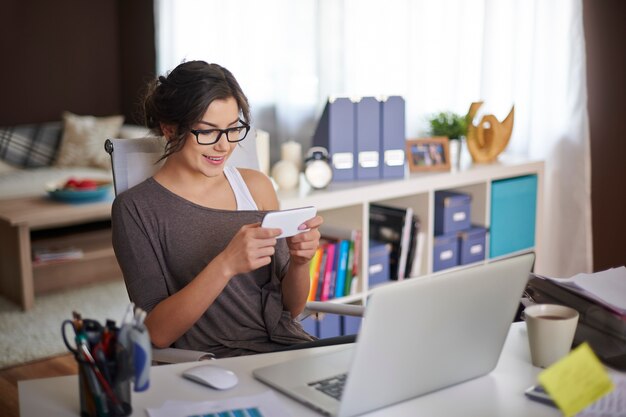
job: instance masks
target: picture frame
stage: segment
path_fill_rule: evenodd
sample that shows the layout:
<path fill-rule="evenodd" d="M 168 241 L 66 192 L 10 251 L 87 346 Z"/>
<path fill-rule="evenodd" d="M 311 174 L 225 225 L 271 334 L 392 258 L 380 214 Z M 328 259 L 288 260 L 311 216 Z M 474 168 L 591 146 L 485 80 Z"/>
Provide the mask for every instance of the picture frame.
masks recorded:
<path fill-rule="evenodd" d="M 405 145 L 407 158 L 409 165 L 410 172 L 445 171 L 450 171 L 449 139 L 446 137 L 431 137 L 429 138 L 407 139 Z"/>

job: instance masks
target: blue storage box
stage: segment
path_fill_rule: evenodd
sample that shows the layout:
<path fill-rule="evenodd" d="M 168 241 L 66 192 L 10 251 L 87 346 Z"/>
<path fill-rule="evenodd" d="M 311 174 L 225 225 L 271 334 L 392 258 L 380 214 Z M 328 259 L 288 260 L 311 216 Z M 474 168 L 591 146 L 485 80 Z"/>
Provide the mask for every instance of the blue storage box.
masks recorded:
<path fill-rule="evenodd" d="M 361 325 L 362 317 L 350 316 L 342 316 L 343 320 L 343 335 L 349 335 L 358 334 Z"/>
<path fill-rule="evenodd" d="M 435 194 L 435 235 L 446 235 L 458 231 L 470 228 L 470 217 L 471 195 L 463 193 L 450 191 L 437 191 Z"/>
<path fill-rule="evenodd" d="M 389 264 L 390 256 L 390 244 L 374 240 L 369 240 L 369 266 L 368 270 L 369 280 L 369 286 L 370 288 L 378 284 L 390 281 L 390 268 Z"/>
<path fill-rule="evenodd" d="M 537 175 L 531 175 L 493 181 L 491 187 L 490 256 L 492 258 L 532 248 L 535 246 L 535 239 L 537 192 Z"/>
<path fill-rule="evenodd" d="M 453 267 L 458 265 L 459 256 L 458 255 L 458 251 L 459 247 L 457 233 L 443 235 L 434 237 L 433 262 L 433 272 Z"/>
<path fill-rule="evenodd" d="M 458 232 L 459 256 L 459 264 L 464 265 L 485 260 L 485 251 L 486 229 L 480 226 L 472 226 L 470 229 Z"/>
<path fill-rule="evenodd" d="M 332 337 L 341 336 L 341 316 L 336 314 L 318 314 L 319 322 L 319 338 L 322 339 Z"/>
<path fill-rule="evenodd" d="M 318 322 L 315 317 L 315 315 L 311 315 L 300 321 L 300 323 L 305 331 L 309 334 L 316 337 L 319 337 Z"/>

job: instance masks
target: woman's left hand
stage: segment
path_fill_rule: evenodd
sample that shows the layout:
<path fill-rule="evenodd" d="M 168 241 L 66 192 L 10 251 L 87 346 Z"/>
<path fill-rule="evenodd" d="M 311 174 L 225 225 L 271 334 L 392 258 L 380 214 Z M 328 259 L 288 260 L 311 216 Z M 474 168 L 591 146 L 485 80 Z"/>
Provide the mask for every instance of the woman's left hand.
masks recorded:
<path fill-rule="evenodd" d="M 319 245 L 320 235 L 319 228 L 323 222 L 323 218 L 321 216 L 317 216 L 306 221 L 301 227 L 303 229 L 311 229 L 307 231 L 288 238 L 287 240 L 292 262 L 303 265 L 309 262 L 313 257 Z"/>

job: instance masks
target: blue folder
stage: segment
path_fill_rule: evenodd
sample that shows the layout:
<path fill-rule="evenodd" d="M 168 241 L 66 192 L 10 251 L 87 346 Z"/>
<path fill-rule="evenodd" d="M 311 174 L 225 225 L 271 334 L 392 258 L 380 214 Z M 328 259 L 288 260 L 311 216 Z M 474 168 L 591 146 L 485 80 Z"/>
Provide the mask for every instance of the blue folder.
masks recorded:
<path fill-rule="evenodd" d="M 328 150 L 331 161 L 333 176 L 332 181 L 349 181 L 355 179 L 355 166 L 354 162 L 355 144 L 355 107 L 353 102 L 348 98 L 337 98 L 328 100 L 313 137 L 313 146 L 321 146 Z"/>
<path fill-rule="evenodd" d="M 380 152 L 381 134 L 380 123 L 381 103 L 374 97 L 363 97 L 359 102 L 355 103 L 356 113 L 356 153 L 355 157 L 356 167 L 356 178 L 360 180 L 380 179 Z"/>
<path fill-rule="evenodd" d="M 381 177 L 386 179 L 391 178 L 403 178 L 405 171 L 405 102 L 403 98 L 399 96 L 391 96 L 381 102 L 381 139 L 380 143 L 381 151 L 380 155 L 381 159 Z"/>

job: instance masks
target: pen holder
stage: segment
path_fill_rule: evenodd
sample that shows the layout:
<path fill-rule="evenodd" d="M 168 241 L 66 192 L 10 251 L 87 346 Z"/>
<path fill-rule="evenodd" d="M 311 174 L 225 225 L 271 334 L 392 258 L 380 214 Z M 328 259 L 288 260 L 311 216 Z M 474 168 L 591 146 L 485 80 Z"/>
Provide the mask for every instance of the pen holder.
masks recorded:
<path fill-rule="evenodd" d="M 78 375 L 79 383 L 79 397 L 80 401 L 81 417 L 110 417 L 127 416 L 132 413 L 131 398 L 131 387 L 130 378 L 115 380 L 110 387 L 113 395 L 108 394 L 98 380 L 92 366 L 81 359 L 77 358 L 79 369 Z M 112 368 L 117 366 L 116 362 L 110 361 L 106 364 Z"/>

